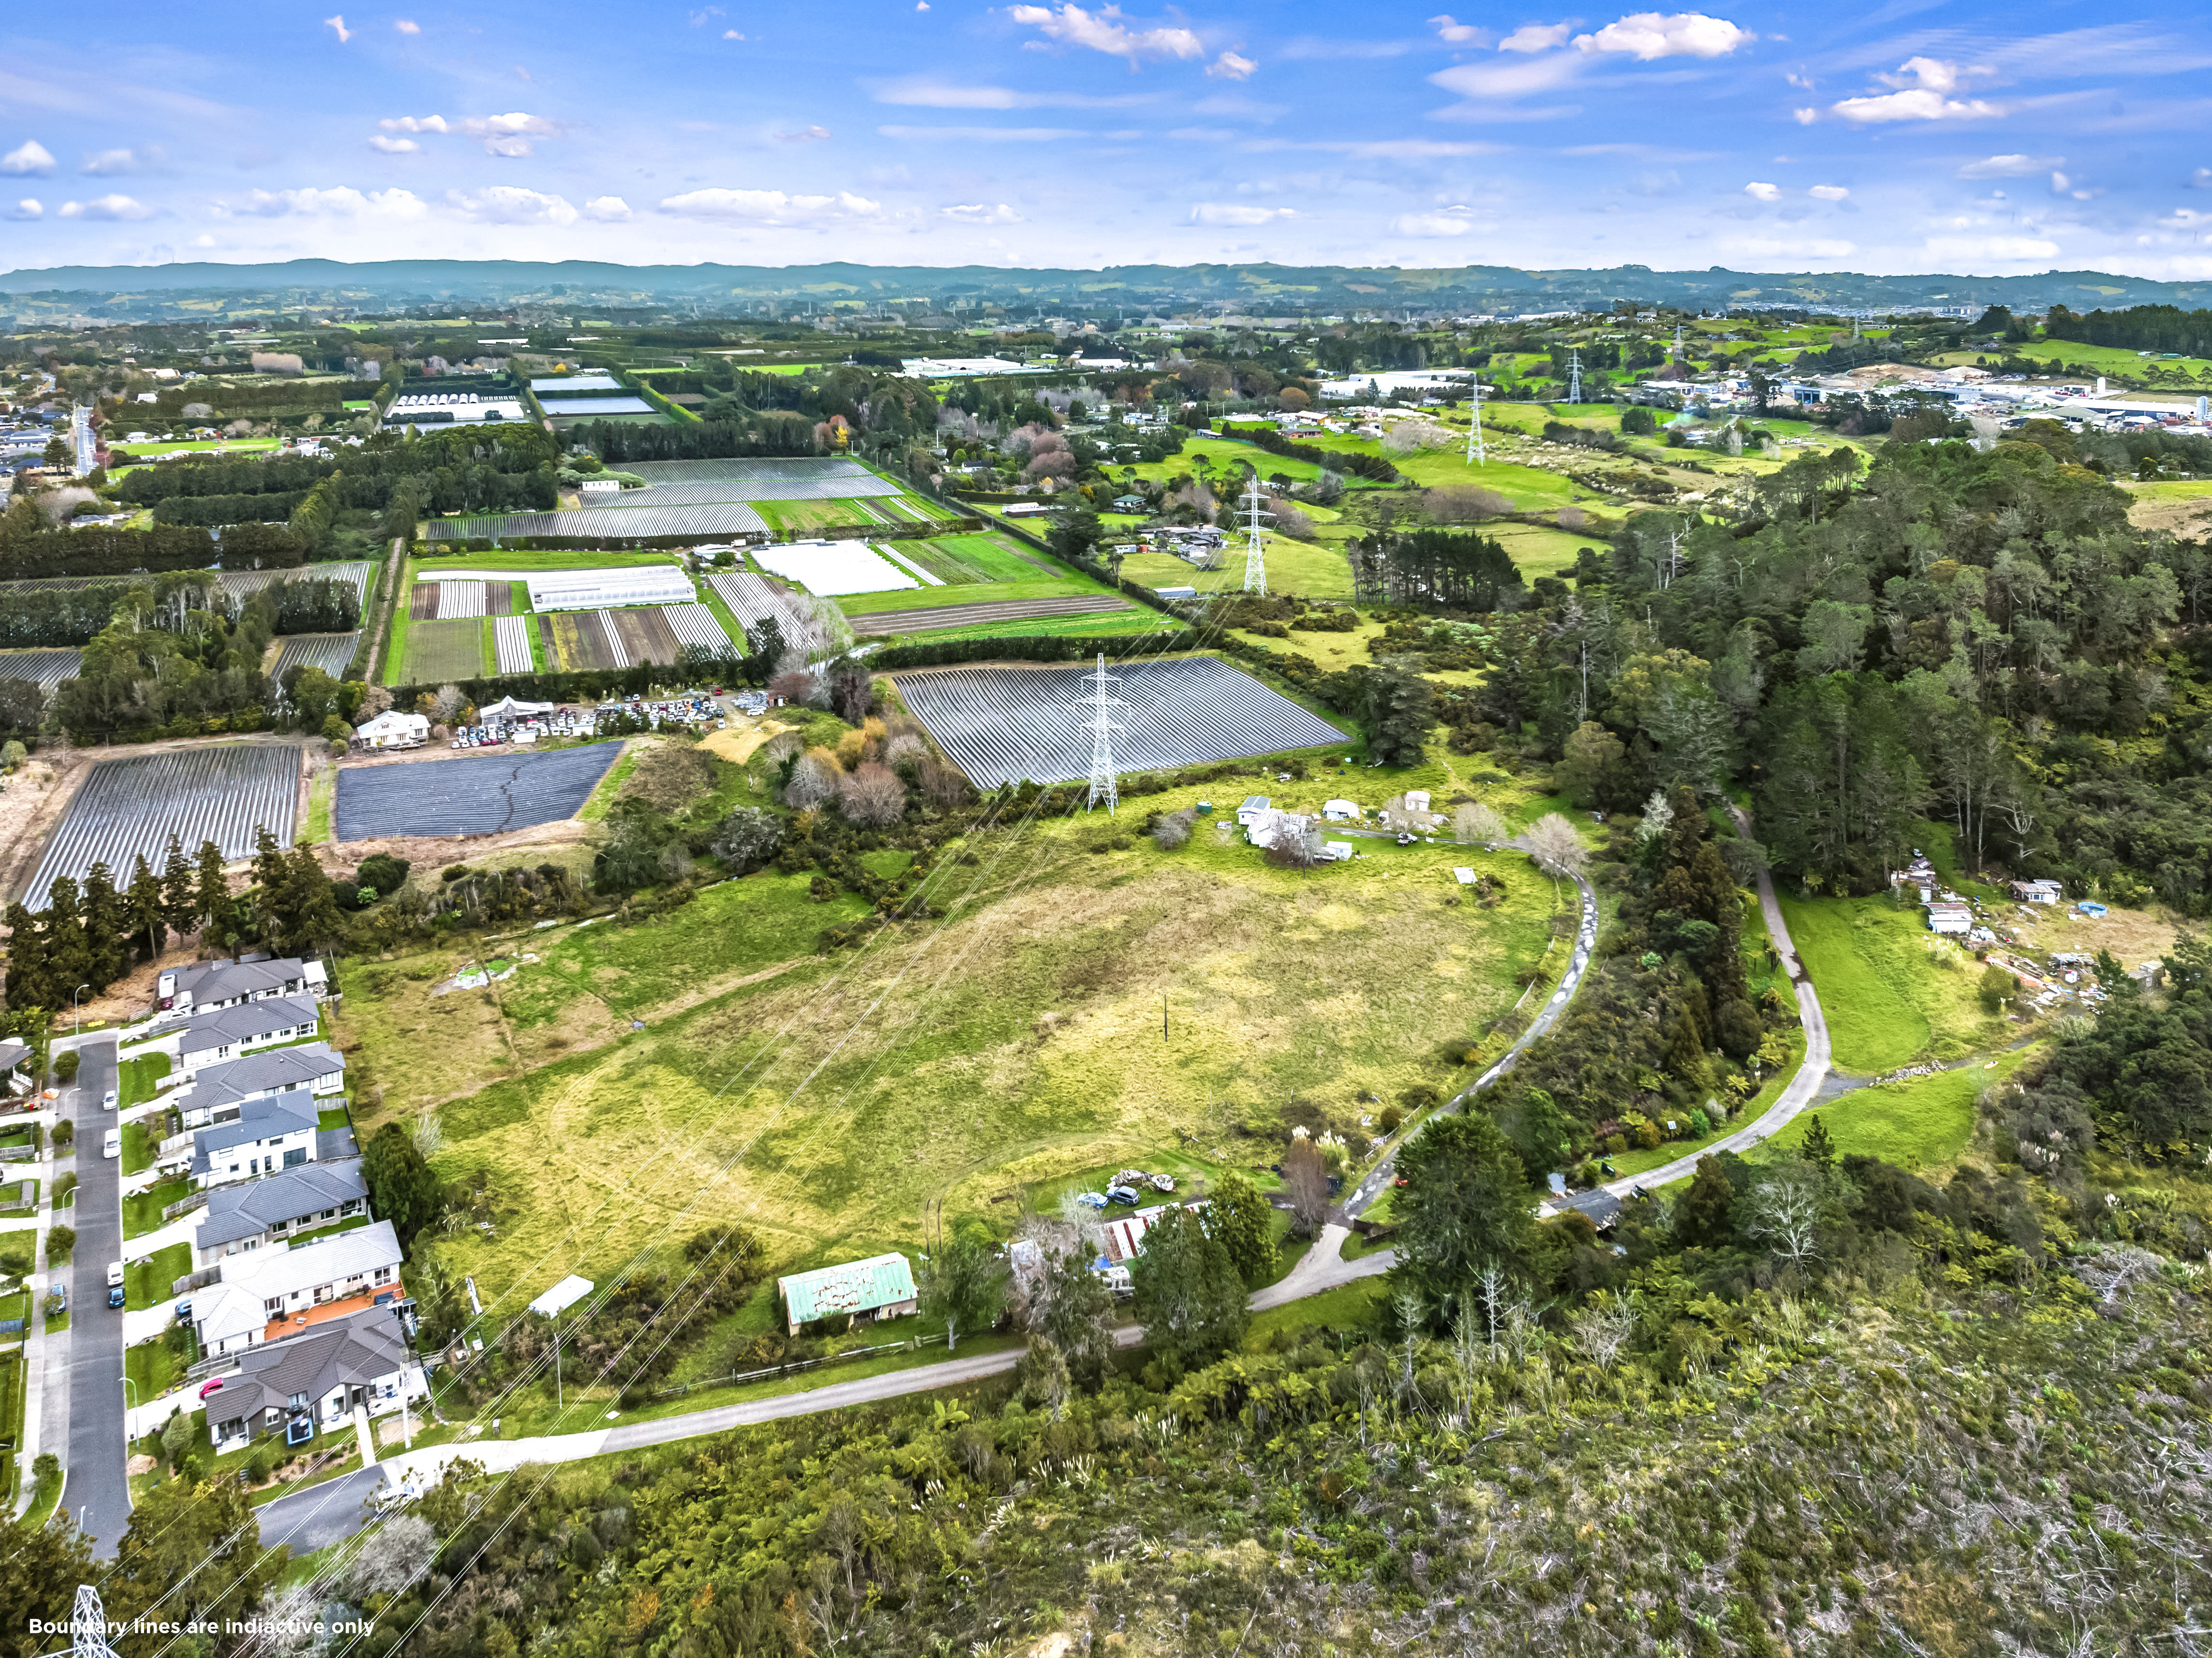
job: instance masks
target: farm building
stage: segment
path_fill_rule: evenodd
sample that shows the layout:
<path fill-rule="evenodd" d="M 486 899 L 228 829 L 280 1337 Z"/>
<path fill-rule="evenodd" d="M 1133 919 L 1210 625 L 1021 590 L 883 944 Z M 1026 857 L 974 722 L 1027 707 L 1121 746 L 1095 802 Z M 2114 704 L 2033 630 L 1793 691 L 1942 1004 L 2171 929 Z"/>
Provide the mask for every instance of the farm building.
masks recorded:
<path fill-rule="evenodd" d="M 1196 597 L 1196 588 L 1188 585 L 1156 588 L 1154 591 L 1157 597 L 1165 600 L 1193 599 Z"/>
<path fill-rule="evenodd" d="M 1248 828 L 1272 810 L 1271 797 L 1254 795 L 1246 798 L 1237 808 L 1237 820 L 1240 826 Z"/>
<path fill-rule="evenodd" d="M 228 1259 L 221 1265 L 222 1280 L 213 1289 L 195 1293 L 192 1314 L 204 1354 L 214 1356 L 278 1339 L 292 1332 L 283 1327 L 288 1321 L 304 1325 L 343 1315 L 335 1309 L 358 1298 L 360 1305 L 343 1311 L 366 1310 L 374 1295 L 398 1292 L 401 1253 L 392 1222 L 384 1221 L 296 1248 L 260 1251 Z"/>
<path fill-rule="evenodd" d="M 1972 908 L 1966 904 L 1937 902 L 1928 905 L 1928 925 L 1931 930 L 1943 935 L 1963 936 L 1971 930 L 1973 924 Z"/>
<path fill-rule="evenodd" d="M 327 978 L 322 960 L 246 956 L 237 960 L 218 959 L 163 972 L 156 981 L 159 1009 L 179 1016 L 187 1011 L 203 1013 L 253 1001 L 306 995 L 320 1001 L 327 996 Z M 125 1031 L 122 1040 L 133 1040 L 133 1033 Z"/>
<path fill-rule="evenodd" d="M 1357 803 L 1346 799 L 1339 798 L 1327 801 L 1322 807 L 1322 816 L 1328 820 L 1333 822 L 1360 820 L 1364 815 L 1361 808 Z"/>
<path fill-rule="evenodd" d="M 305 1444 L 321 1429 L 339 1427 L 358 1409 L 372 1417 L 398 1410 L 404 1400 L 423 1397 L 428 1391 L 422 1367 L 410 1357 L 398 1322 L 380 1308 L 325 1324 L 298 1336 L 252 1350 L 209 1399 L 207 1413 L 216 1452 L 237 1448 L 260 1435 L 282 1432 L 286 1445 Z"/>
<path fill-rule="evenodd" d="M 796 1336 L 802 1326 L 832 1316 L 848 1315 L 856 1321 L 913 1314 L 918 1310 L 918 1292 L 908 1262 L 902 1254 L 893 1253 L 778 1278 L 778 1293 L 787 1310 L 788 1333 Z"/>
<path fill-rule="evenodd" d="M 2063 901 L 2063 884 L 2055 879 L 2014 881 L 2011 885 L 2011 891 L 2015 898 L 2024 902 L 2056 905 Z"/>
<path fill-rule="evenodd" d="M 694 603 L 698 596 L 692 580 L 676 566 L 671 564 L 623 568 L 532 572 L 523 577 L 529 588 L 531 608 L 536 612 L 578 610 Z"/>
<path fill-rule="evenodd" d="M 428 740 L 430 722 L 425 715 L 392 709 L 376 716 L 356 728 L 354 741 L 359 746 L 369 748 L 420 747 Z"/>
<path fill-rule="evenodd" d="M 282 1247 L 293 1235 L 368 1214 L 368 1191 L 358 1157 L 326 1163 L 305 1162 L 268 1177 L 216 1189 L 209 1193 L 192 1240 L 193 1268 L 204 1271 L 225 1258 L 273 1245 Z"/>

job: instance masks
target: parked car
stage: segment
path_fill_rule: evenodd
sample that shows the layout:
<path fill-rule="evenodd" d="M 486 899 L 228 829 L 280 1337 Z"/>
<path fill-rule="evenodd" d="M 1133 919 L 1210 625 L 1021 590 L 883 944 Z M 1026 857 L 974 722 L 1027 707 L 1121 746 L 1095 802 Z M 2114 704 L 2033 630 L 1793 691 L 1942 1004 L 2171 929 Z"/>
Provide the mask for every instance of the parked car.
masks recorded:
<path fill-rule="evenodd" d="M 1092 1191 L 1077 1194 L 1077 1202 L 1096 1210 L 1103 1210 L 1107 1205 L 1107 1198 L 1103 1194 Z"/>
<path fill-rule="evenodd" d="M 115 1159 L 120 1156 L 120 1136 L 118 1129 L 109 1129 L 105 1135 L 103 1143 L 103 1156 L 107 1159 Z"/>
<path fill-rule="evenodd" d="M 106 1270 L 106 1283 L 112 1288 L 120 1286 L 125 1283 L 125 1269 L 124 1262 L 120 1260 L 111 1261 Z"/>
<path fill-rule="evenodd" d="M 211 1380 L 203 1385 L 198 1391 L 198 1397 L 204 1401 L 212 1394 L 224 1387 L 224 1380 L 219 1377 Z"/>
<path fill-rule="evenodd" d="M 191 1302 L 188 1300 L 177 1302 L 174 1310 L 174 1320 L 179 1323 L 190 1323 L 191 1317 Z"/>
<path fill-rule="evenodd" d="M 118 1284 L 110 1289 L 107 1293 L 107 1305 L 109 1308 L 119 1310 L 125 1308 L 126 1297 L 125 1288 Z"/>
<path fill-rule="evenodd" d="M 116 1109 L 118 1103 L 118 1091 L 112 1088 L 105 1092 L 103 1098 L 103 1108 L 110 1110 Z"/>
<path fill-rule="evenodd" d="M 1117 1185 L 1109 1188 L 1105 1195 L 1109 1202 L 1132 1207 L 1137 1206 L 1140 1201 L 1138 1192 L 1128 1186 Z"/>

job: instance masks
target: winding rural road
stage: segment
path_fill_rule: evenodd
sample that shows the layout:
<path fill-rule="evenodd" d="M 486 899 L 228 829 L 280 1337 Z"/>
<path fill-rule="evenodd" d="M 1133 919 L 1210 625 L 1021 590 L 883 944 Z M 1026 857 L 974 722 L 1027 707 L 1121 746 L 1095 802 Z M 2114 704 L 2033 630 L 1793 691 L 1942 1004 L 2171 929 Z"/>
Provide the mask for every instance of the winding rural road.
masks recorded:
<path fill-rule="evenodd" d="M 258 1512 L 263 1545 L 289 1544 L 296 1555 L 325 1547 L 361 1530 L 371 1518 L 367 1501 L 384 1483 L 421 1488 L 435 1482 L 447 1465 L 465 1456 L 495 1473 L 526 1465 L 557 1463 L 651 1447 L 777 1419 L 871 1404 L 1005 1375 L 1019 1362 L 1019 1351 L 1001 1350 L 752 1401 L 569 1435 L 437 1447 L 386 1458 L 379 1466 L 276 1499 Z M 1698 1158 L 1721 1150 L 1740 1152 L 1774 1135 L 1813 1102 L 1830 1068 L 1830 1038 L 1818 997 L 1799 960 L 1767 875 L 1761 871 L 1757 893 L 1771 938 L 1793 983 L 1806 1035 L 1805 1061 L 1771 1107 L 1754 1122 L 1702 1150 L 1605 1188 L 1620 1197 L 1638 1187 L 1654 1188 L 1692 1173 Z M 1251 1295 L 1249 1307 L 1261 1312 L 1385 1273 L 1395 1260 L 1388 1248 L 1346 1262 L 1340 1253 L 1349 1228 L 1332 1222 L 1285 1278 Z M 1577 875 L 1583 911 L 1570 964 L 1553 994 L 1509 1051 L 1443 1109 L 1455 1110 L 1510 1072 L 1524 1050 L 1552 1028 L 1583 981 L 1595 942 L 1598 910 L 1595 893 L 1586 879 Z M 1395 1149 L 1360 1185 L 1343 1207 L 1353 1217 L 1389 1188 L 1396 1163 Z M 1115 1331 L 1117 1344 L 1133 1345 L 1143 1332 L 1133 1325 Z"/>

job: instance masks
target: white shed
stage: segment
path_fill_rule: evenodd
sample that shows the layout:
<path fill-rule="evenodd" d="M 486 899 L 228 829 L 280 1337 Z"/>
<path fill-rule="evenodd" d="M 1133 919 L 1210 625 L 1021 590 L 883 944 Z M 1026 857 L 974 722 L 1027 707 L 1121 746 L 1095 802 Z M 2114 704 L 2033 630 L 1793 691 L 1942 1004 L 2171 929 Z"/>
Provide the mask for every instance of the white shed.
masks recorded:
<path fill-rule="evenodd" d="M 1326 802 L 1322 808 L 1322 814 L 1326 820 L 1333 822 L 1360 820 L 1364 814 L 1361 808 L 1356 802 L 1345 799 L 1338 798 Z"/>
<path fill-rule="evenodd" d="M 1240 826 L 1249 827 L 1271 810 L 1271 798 L 1267 796 L 1254 795 L 1246 798 L 1237 809 L 1237 820 Z"/>

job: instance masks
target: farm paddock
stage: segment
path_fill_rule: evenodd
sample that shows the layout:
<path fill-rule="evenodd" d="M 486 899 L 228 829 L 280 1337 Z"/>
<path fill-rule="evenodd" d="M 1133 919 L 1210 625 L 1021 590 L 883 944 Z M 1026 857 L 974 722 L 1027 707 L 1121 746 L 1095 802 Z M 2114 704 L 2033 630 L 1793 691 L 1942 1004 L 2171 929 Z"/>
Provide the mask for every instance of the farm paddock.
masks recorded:
<path fill-rule="evenodd" d="M 336 839 L 343 842 L 402 837 L 494 835 L 574 816 L 621 753 L 622 742 L 612 741 L 538 753 L 504 747 L 441 760 L 385 765 L 342 766 L 338 771 L 334 819 Z"/>

